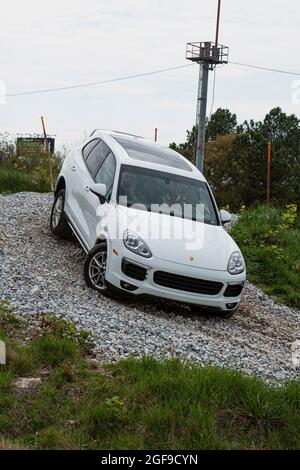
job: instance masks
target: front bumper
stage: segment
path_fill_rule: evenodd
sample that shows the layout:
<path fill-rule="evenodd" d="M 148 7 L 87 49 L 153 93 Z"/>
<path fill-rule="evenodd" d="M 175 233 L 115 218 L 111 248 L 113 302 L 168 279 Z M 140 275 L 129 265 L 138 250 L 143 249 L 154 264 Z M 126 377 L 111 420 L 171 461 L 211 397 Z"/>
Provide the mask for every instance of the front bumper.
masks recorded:
<path fill-rule="evenodd" d="M 135 295 L 149 295 L 158 297 L 201 306 L 223 310 L 223 311 L 234 310 L 240 302 L 241 294 L 237 296 L 233 297 L 224 296 L 225 292 L 229 285 L 236 285 L 244 283 L 246 276 L 245 272 L 238 275 L 231 275 L 226 271 L 220 271 L 210 270 L 164 260 L 153 257 L 149 259 L 143 258 L 129 251 L 119 243 L 116 247 L 111 247 L 108 258 L 108 262 L 106 278 L 109 283 L 125 291 L 124 286 L 124 282 L 136 288 L 131 292 Z M 217 295 L 210 295 L 184 291 L 177 288 L 164 287 L 154 282 L 154 273 L 157 271 L 163 271 L 167 273 L 208 281 L 219 282 L 223 284 L 223 286 Z M 139 280 L 125 274 L 122 269 L 122 261 L 126 260 L 131 263 L 146 269 L 146 276 L 145 280 Z"/>

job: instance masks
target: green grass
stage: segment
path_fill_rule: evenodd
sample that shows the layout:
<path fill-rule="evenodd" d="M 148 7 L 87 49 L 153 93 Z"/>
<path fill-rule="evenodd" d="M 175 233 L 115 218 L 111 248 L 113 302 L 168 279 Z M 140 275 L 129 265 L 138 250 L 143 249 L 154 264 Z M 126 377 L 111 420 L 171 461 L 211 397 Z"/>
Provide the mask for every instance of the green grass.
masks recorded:
<path fill-rule="evenodd" d="M 277 300 L 288 305 L 300 308 L 300 227 L 299 218 L 295 220 L 295 215 L 291 209 L 285 210 L 274 208 L 268 208 L 264 206 L 243 210 L 238 222 L 231 231 L 231 234 L 238 244 L 246 259 L 248 279 Z"/>
<path fill-rule="evenodd" d="M 51 191 L 49 182 L 41 181 L 32 175 L 21 171 L 4 169 L 0 168 L 0 193 L 6 194 L 25 191 L 42 192 L 47 192 Z"/>
<path fill-rule="evenodd" d="M 300 383 L 295 381 L 278 388 L 270 386 L 255 378 L 244 376 L 231 370 L 185 365 L 176 360 L 159 361 L 149 357 L 122 361 L 116 364 L 103 365 L 98 369 L 85 358 L 85 347 L 81 337 L 71 335 L 69 326 L 63 334 L 62 322 L 57 328 L 52 317 L 52 327 L 47 326 L 27 343 L 16 341 L 20 330 L 27 336 L 26 326 L 12 322 L 9 315 L 6 326 L 3 321 L 1 337 L 6 339 L 8 347 L 8 364 L 0 367 L 0 449 L 11 448 L 40 449 L 298 449 L 300 444 Z M 19 376 L 42 377 L 42 385 L 30 392 L 18 392 L 14 386 L 14 378 Z M 2 304 L 0 308 L 0 318 L 8 307 Z M 26 357 L 23 364 L 16 357 Z"/>

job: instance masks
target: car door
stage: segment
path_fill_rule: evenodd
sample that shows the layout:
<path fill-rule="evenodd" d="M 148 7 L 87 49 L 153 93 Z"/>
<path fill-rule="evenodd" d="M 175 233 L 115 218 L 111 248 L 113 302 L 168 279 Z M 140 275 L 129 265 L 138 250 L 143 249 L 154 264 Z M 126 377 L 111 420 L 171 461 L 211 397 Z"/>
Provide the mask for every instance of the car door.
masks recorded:
<path fill-rule="evenodd" d="M 91 170 L 94 166 L 96 172 L 101 160 L 98 160 L 97 153 L 92 152 L 100 142 L 100 139 L 92 139 L 82 150 L 77 149 L 72 152 L 72 157 L 69 161 L 70 168 L 69 169 L 69 173 L 71 176 L 68 181 L 68 197 L 67 199 L 69 208 L 68 212 L 73 226 L 77 233 L 84 242 L 86 242 L 84 235 L 85 232 L 84 227 L 86 223 L 84 216 L 84 194 L 89 186 L 93 183 L 93 178 L 86 162 L 89 159 Z"/>
<path fill-rule="evenodd" d="M 116 163 L 115 162 L 115 158 L 110 149 L 104 141 L 99 140 L 98 144 L 93 148 L 86 160 L 86 164 L 90 175 L 90 183 L 83 182 L 83 191 L 77 196 L 80 198 L 82 215 L 81 229 L 85 240 L 87 240 L 89 248 L 93 247 L 97 238 L 97 225 L 100 221 L 97 212 L 100 202 L 98 197 L 89 190 L 92 183 L 102 182 L 107 185 L 107 198 L 110 199 L 111 189 L 114 177 Z M 113 157 L 113 162 L 112 159 L 111 154 Z"/>

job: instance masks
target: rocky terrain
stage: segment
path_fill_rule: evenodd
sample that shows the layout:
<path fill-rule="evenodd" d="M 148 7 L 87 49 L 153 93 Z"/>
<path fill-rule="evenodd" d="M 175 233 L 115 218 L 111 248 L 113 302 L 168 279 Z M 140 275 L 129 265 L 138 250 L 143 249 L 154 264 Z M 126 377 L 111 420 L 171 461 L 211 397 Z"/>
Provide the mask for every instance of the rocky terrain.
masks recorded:
<path fill-rule="evenodd" d="M 48 223 L 53 196 L 49 194 L 19 193 L 7 196 L 0 195 L 0 298 L 8 300 L 18 308 L 19 312 L 33 321 L 37 312 L 63 313 L 81 328 L 91 330 L 97 337 L 96 348 L 99 357 L 106 361 L 112 361 L 132 355 L 138 356 L 149 354 L 159 357 L 178 357 L 200 363 L 233 368 L 251 374 L 256 374 L 269 381 L 279 383 L 296 377 L 299 371 L 292 363 L 291 343 L 300 338 L 300 312 L 275 303 L 254 286 L 248 283 L 244 291 L 241 308 L 231 320 L 222 320 L 213 316 L 191 314 L 189 308 L 179 304 L 156 300 L 125 300 L 121 302 L 108 299 L 86 287 L 83 277 L 84 254 L 76 241 L 64 241 L 51 236 Z"/>

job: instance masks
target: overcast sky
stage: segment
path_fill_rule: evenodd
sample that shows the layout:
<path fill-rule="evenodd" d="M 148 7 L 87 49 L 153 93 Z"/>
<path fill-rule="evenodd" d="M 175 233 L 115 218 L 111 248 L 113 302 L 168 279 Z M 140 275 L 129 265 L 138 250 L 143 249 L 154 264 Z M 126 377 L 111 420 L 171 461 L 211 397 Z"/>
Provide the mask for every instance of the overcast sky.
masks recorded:
<path fill-rule="evenodd" d="M 115 78 L 185 64 L 185 48 L 188 41 L 214 40 L 217 0 L 54 0 L 50 2 L 10 0 L 1 3 L 0 24 L 0 80 L 6 84 L 6 93 L 10 93 L 65 86 Z M 7 98 L 6 104 L 0 104 L 0 132 L 21 133 L 40 132 L 40 116 L 44 114 L 49 133 L 56 134 L 58 144 L 80 142 L 85 134 L 97 127 L 119 129 L 152 138 L 156 126 L 159 130 L 159 141 L 166 144 L 185 139 L 185 133 L 195 122 L 198 65 L 183 69 L 126 81 L 80 89 L 41 95 Z M 300 72 L 299 51 L 300 0 L 222 0 L 220 42 L 230 47 L 230 60 L 246 63 L 292 70 Z M 292 103 L 292 84 L 297 77 L 253 70 L 229 64 L 217 69 L 214 109 L 224 106 L 237 113 L 239 122 L 249 118 L 260 119 L 274 106 L 281 106 L 286 112 L 300 115 L 300 106 Z M 211 106 L 212 73 L 210 82 L 209 111 Z"/>

